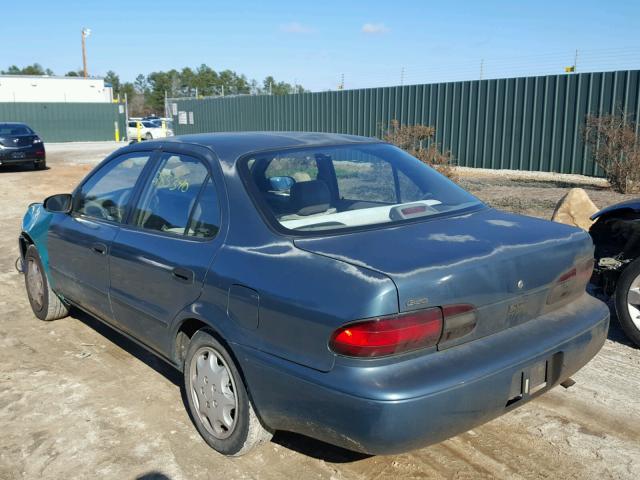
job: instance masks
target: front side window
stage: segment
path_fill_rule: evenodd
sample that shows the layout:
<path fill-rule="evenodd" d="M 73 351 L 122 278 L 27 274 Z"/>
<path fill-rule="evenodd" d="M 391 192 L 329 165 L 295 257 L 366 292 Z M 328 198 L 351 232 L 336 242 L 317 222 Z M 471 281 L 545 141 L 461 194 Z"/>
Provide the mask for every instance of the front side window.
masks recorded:
<path fill-rule="evenodd" d="M 78 214 L 94 218 L 122 223 L 126 217 L 126 208 L 132 192 L 137 181 L 150 156 L 149 152 L 136 152 L 115 158 L 102 167 L 89 178 L 82 186 L 77 195 L 74 211 Z"/>
<path fill-rule="evenodd" d="M 398 148 L 388 144 L 379 143 L 320 147 L 312 147 L 263 153 L 239 160 L 239 169 L 257 206 L 265 211 L 266 216 L 288 231 L 336 231 L 348 228 L 384 224 L 392 224 L 462 210 L 483 205 L 479 200 L 431 168 Z"/>
<path fill-rule="evenodd" d="M 201 161 L 190 156 L 166 153 L 161 158 L 158 167 L 143 191 L 135 211 L 134 224 L 144 229 L 195 237 L 210 238 L 216 235 L 218 229 L 220 216 L 217 196 L 214 184 L 206 167 Z"/>

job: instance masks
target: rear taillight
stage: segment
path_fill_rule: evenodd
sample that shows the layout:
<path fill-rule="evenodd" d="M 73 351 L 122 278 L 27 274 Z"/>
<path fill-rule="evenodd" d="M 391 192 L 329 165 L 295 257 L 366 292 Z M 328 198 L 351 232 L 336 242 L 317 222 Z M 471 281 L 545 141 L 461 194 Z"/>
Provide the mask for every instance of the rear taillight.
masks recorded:
<path fill-rule="evenodd" d="M 443 333 L 440 342 L 456 339 L 466 335 L 472 331 L 476 325 L 476 314 L 475 309 L 472 305 L 466 304 L 461 304 L 457 305 L 449 305 L 442 307 L 444 319 Z"/>
<path fill-rule="evenodd" d="M 594 264 L 594 258 L 579 261 L 575 266 L 561 275 L 556 281 L 547 298 L 547 304 L 554 304 L 582 293 L 585 289 L 592 275 Z"/>
<path fill-rule="evenodd" d="M 466 305 L 450 305 L 413 311 L 391 316 L 356 322 L 341 327 L 334 332 L 330 341 L 330 348 L 336 353 L 347 356 L 368 358 L 386 356 L 434 346 L 442 342 L 463 336 L 469 333 L 475 328 L 476 318 L 474 306 Z"/>
<path fill-rule="evenodd" d="M 390 317 L 385 317 L 353 323 L 340 328 L 333 333 L 330 342 L 331 349 L 338 354 L 357 357 L 376 357 L 390 355 L 436 345 L 441 335 L 443 322 L 442 311 L 437 307 L 423 310 L 414 311 Z"/>

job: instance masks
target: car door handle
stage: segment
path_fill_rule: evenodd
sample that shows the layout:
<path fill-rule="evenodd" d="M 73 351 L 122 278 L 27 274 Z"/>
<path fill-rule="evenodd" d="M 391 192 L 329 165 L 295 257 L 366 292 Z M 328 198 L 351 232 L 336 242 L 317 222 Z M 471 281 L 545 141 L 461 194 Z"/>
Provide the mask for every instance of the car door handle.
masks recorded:
<path fill-rule="evenodd" d="M 91 246 L 91 250 L 96 253 L 101 255 L 105 255 L 107 251 L 107 247 L 105 244 L 101 243 L 93 243 Z"/>
<path fill-rule="evenodd" d="M 181 267 L 175 267 L 172 271 L 172 275 L 176 280 L 187 283 L 192 283 L 194 278 L 194 273 L 192 270 Z"/>

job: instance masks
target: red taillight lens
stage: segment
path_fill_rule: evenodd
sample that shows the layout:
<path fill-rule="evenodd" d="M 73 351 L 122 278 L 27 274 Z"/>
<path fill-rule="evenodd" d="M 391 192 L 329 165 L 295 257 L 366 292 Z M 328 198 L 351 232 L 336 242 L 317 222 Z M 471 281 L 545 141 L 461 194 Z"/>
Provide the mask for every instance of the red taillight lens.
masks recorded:
<path fill-rule="evenodd" d="M 390 355 L 436 345 L 441 336 L 443 323 L 442 312 L 439 307 L 405 313 L 395 316 L 363 321 L 344 326 L 335 331 L 330 340 L 330 348 L 338 354 L 357 357 L 376 357 Z"/>
<path fill-rule="evenodd" d="M 560 276 L 551 290 L 547 299 L 547 304 L 553 304 L 574 296 L 581 293 L 585 290 L 586 286 L 591 278 L 594 266 L 594 258 L 580 261 L 572 268 Z"/>

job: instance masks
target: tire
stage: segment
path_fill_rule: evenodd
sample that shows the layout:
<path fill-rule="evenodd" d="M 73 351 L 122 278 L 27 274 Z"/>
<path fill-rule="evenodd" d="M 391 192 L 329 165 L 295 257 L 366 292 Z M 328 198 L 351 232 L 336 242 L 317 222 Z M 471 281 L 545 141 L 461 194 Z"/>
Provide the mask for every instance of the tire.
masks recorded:
<path fill-rule="evenodd" d="M 53 291 L 51 288 L 36 247 L 34 245 L 30 245 L 27 250 L 24 261 L 24 269 L 25 285 L 29 301 L 34 314 L 38 318 L 42 320 L 49 321 L 62 318 L 67 316 L 69 312 L 67 307 Z"/>
<path fill-rule="evenodd" d="M 629 301 L 636 302 L 640 302 L 640 263 L 640 257 L 632 262 L 624 269 L 617 282 L 615 294 L 615 304 L 617 316 L 620 324 L 626 335 L 636 346 L 640 347 L 640 303 L 636 303 L 630 304 Z M 630 289 L 632 291 L 630 296 Z"/>
<path fill-rule="evenodd" d="M 45 170 L 46 168 L 46 161 L 41 161 L 43 162 L 34 162 L 34 169 L 37 170 Z"/>
<path fill-rule="evenodd" d="M 149 132 L 148 131 L 145 135 L 145 139 L 148 140 L 153 140 L 153 135 Z"/>
<path fill-rule="evenodd" d="M 223 345 L 215 339 L 210 330 L 203 329 L 196 332 L 191 339 L 184 363 L 184 386 L 190 415 L 198 431 L 208 445 L 220 453 L 229 456 L 240 456 L 261 444 L 270 440 L 272 435 L 261 423 L 256 414 L 242 378 L 233 359 Z"/>

